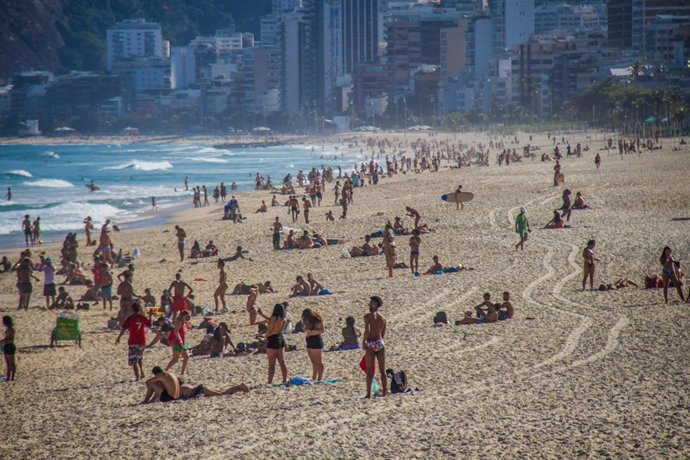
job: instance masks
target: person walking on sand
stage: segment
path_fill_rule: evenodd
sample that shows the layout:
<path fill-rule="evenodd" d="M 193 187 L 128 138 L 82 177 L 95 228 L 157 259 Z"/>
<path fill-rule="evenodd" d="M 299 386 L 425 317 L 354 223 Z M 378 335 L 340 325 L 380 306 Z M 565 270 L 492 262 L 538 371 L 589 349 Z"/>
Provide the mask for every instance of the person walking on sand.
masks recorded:
<path fill-rule="evenodd" d="M 682 301 L 687 301 L 684 297 L 682 282 L 680 279 L 678 267 L 679 267 L 679 263 L 674 259 L 671 247 L 665 246 L 660 257 L 660 262 L 662 266 L 663 293 L 665 303 L 668 303 L 668 288 L 671 283 L 676 289 Z"/>
<path fill-rule="evenodd" d="M 133 313 L 124 322 L 115 343 L 117 345 L 125 331 L 129 331 L 128 346 L 128 363 L 133 369 L 135 376 L 135 382 L 144 377 L 143 364 L 143 355 L 146 342 L 146 328 L 151 328 L 151 324 L 150 320 L 141 314 L 141 307 L 139 303 L 135 302 L 131 306 Z"/>
<path fill-rule="evenodd" d="M 526 209 L 523 207 L 521 207 L 518 215 L 515 219 L 515 231 L 520 235 L 520 241 L 515 245 L 516 251 L 520 248 L 520 250 L 524 250 L 524 242 L 528 240 L 528 235 L 531 231 L 526 213 Z"/>
<path fill-rule="evenodd" d="M 595 263 L 600 260 L 594 256 L 595 240 L 589 240 L 586 247 L 583 251 L 582 255 L 584 260 L 582 288 L 583 292 L 585 290 L 586 286 L 587 279 L 589 278 L 590 284 L 590 290 L 594 290 L 593 283 L 594 285 L 593 279 L 595 271 Z"/>
<path fill-rule="evenodd" d="M 308 308 L 303 311 L 301 318 L 305 328 L 306 343 L 307 353 L 312 365 L 312 381 L 322 381 L 324 370 L 323 357 L 323 350 L 324 344 L 322 335 L 325 331 L 322 316 Z"/>
<path fill-rule="evenodd" d="M 374 376 L 375 360 L 378 364 L 381 378 L 381 387 L 383 392 L 383 396 L 387 396 L 387 380 L 385 362 L 385 345 L 384 340 L 386 329 L 386 319 L 378 312 L 383 303 L 382 299 L 378 296 L 371 296 L 369 304 L 369 312 L 364 317 L 364 332 L 362 336 L 362 347 L 365 351 L 366 385 L 366 398 L 371 398 L 371 389 Z"/>
<path fill-rule="evenodd" d="M 40 235 L 41 231 L 40 226 L 40 216 L 39 216 L 33 221 L 32 226 L 32 237 L 34 242 L 38 244 L 43 244 L 40 240 Z"/>
<path fill-rule="evenodd" d="M 174 322 L 178 314 L 187 310 L 187 299 L 193 292 L 192 287 L 184 281 L 182 280 L 180 271 L 175 274 L 175 279 L 168 288 L 171 291 L 173 296 L 172 301 L 172 309 L 173 313 L 172 320 Z M 185 289 L 189 290 L 185 296 Z"/>
<path fill-rule="evenodd" d="M 219 302 L 222 302 L 222 309 L 223 313 L 227 312 L 227 308 L 226 304 L 225 295 L 228 288 L 227 279 L 227 274 L 224 269 L 225 263 L 221 258 L 216 265 L 219 269 L 219 284 L 214 294 L 215 312 L 218 313 Z"/>
<path fill-rule="evenodd" d="M 177 247 L 180 255 L 180 259 L 181 263 L 184 260 L 185 242 L 187 235 L 184 229 L 175 224 L 175 228 L 177 240 Z"/>
<path fill-rule="evenodd" d="M 268 361 L 268 384 L 272 384 L 275 372 L 276 362 L 277 360 L 281 369 L 282 383 L 286 383 L 288 371 L 284 358 L 285 340 L 282 333 L 285 328 L 286 322 L 286 303 L 275 304 L 271 317 L 267 317 L 260 308 L 257 313 L 262 316 L 267 322 L 267 328 L 265 333 L 266 341 L 266 350 Z"/>
<path fill-rule="evenodd" d="M 31 259 L 26 257 L 21 260 L 16 270 L 17 276 L 17 283 L 16 283 L 19 293 L 18 310 L 24 309 L 28 311 L 28 309 L 33 288 L 31 281 L 32 277 L 35 281 L 40 281 L 37 277 L 33 275 L 33 265 Z"/>
<path fill-rule="evenodd" d="M 12 317 L 5 315 L 2 320 L 3 326 L 6 328 L 4 338 L 0 343 L 2 344 L 3 353 L 6 365 L 6 380 L 11 381 L 15 380 L 16 368 L 16 361 L 15 357 L 16 351 L 16 346 L 14 342 L 15 338 L 15 331 Z"/>
<path fill-rule="evenodd" d="M 187 343 L 187 333 L 192 327 L 190 323 L 189 324 L 190 318 L 189 312 L 186 311 L 181 314 L 173 321 L 174 327 L 170 333 L 168 339 L 168 343 L 172 348 L 173 353 L 170 361 L 166 367 L 166 371 L 170 370 L 178 361 L 181 355 L 182 357 L 182 366 L 180 374 L 184 375 L 188 365 L 189 357 L 187 350 L 189 347 Z"/>

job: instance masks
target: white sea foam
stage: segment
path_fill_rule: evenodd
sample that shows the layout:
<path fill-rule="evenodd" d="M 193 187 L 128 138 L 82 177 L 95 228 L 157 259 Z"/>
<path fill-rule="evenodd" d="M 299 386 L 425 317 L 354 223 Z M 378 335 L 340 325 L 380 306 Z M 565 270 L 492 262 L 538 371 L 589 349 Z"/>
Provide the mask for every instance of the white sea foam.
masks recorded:
<path fill-rule="evenodd" d="M 41 228 L 45 231 L 77 230 L 83 227 L 82 222 L 87 215 L 93 217 L 94 223 L 98 228 L 107 218 L 127 219 L 129 215 L 122 210 L 109 204 L 99 204 L 84 202 L 67 202 L 56 206 L 40 209 L 25 209 L 0 213 L 0 235 L 21 231 L 20 222 L 25 214 L 29 214 L 33 220 L 37 216 L 41 216 Z"/>
<path fill-rule="evenodd" d="M 172 169 L 173 165 L 167 161 L 148 161 L 134 160 L 134 161 L 114 166 L 110 166 L 101 168 L 101 170 L 121 170 L 130 169 L 138 171 L 146 171 L 165 170 Z"/>
<path fill-rule="evenodd" d="M 32 177 L 34 176 L 29 172 L 25 170 L 11 170 L 6 172 L 5 171 L 5 175 L 11 176 Z"/>
<path fill-rule="evenodd" d="M 60 157 L 56 152 L 52 151 L 47 151 L 42 153 L 43 156 L 47 156 L 55 159 L 59 159 Z"/>
<path fill-rule="evenodd" d="M 185 159 L 190 161 L 194 161 L 208 163 L 229 163 L 229 161 L 225 159 L 221 158 L 213 157 L 186 157 Z"/>
<path fill-rule="evenodd" d="M 71 188 L 75 185 L 65 180 L 57 179 L 38 179 L 40 180 L 25 182 L 24 185 L 37 187 L 52 188 Z"/>

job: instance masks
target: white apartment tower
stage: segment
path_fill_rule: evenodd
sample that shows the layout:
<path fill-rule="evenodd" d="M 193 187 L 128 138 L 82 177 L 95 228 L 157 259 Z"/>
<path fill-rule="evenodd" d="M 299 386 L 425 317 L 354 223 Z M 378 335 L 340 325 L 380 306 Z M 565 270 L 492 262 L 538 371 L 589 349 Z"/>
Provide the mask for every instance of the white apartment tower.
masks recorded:
<path fill-rule="evenodd" d="M 135 58 L 165 58 L 163 37 L 162 36 L 160 24 L 148 22 L 144 19 L 127 19 L 115 24 L 115 25 L 107 30 L 106 40 L 107 52 L 107 71 L 111 70 L 115 62 Z"/>

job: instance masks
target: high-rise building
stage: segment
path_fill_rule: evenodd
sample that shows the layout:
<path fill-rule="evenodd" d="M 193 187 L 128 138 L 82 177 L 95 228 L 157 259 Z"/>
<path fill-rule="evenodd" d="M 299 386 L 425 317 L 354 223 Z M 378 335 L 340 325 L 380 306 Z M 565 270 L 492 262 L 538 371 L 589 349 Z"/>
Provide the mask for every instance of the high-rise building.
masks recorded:
<path fill-rule="evenodd" d="M 166 57 L 164 51 L 164 42 L 162 38 L 161 28 L 159 24 L 148 22 L 144 19 L 127 19 L 116 24 L 107 30 L 106 40 L 107 54 L 107 70 L 111 70 L 114 63 L 120 60 L 125 60 L 133 58 L 162 58 Z"/>
<path fill-rule="evenodd" d="M 644 35 L 644 12 L 645 0 L 609 0 L 608 7 L 608 40 L 609 46 L 617 48 L 628 48 L 641 49 Z"/>
<path fill-rule="evenodd" d="M 519 45 L 528 41 L 531 34 L 535 33 L 535 9 L 534 0 L 490 0 L 489 4 L 494 30 L 494 39 L 493 47 L 497 55 L 503 52 L 514 48 Z"/>
<path fill-rule="evenodd" d="M 352 73 L 358 64 L 375 62 L 377 58 L 379 38 L 379 0 L 342 0 L 342 34 L 343 72 L 348 74 Z"/>

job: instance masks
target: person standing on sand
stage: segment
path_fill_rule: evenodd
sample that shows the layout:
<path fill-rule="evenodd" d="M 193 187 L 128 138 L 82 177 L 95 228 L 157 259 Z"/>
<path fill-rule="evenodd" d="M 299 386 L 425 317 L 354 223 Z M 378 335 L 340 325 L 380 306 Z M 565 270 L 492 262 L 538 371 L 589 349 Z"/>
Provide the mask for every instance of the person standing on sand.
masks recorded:
<path fill-rule="evenodd" d="M 27 247 L 34 244 L 33 237 L 33 232 L 32 225 L 29 214 L 25 215 L 21 225 L 25 236 L 25 243 Z"/>
<path fill-rule="evenodd" d="M 55 301 L 56 292 L 55 281 L 55 269 L 52 263 L 52 259 L 49 257 L 47 257 L 44 264 L 41 268 L 44 274 L 44 285 L 43 294 L 46 299 L 46 308 L 49 308 Z"/>
<path fill-rule="evenodd" d="M 456 202 L 456 210 L 463 209 L 464 209 L 464 202 L 460 202 L 459 198 Z M 455 192 L 457 194 L 462 193 L 462 185 L 458 185 L 458 186 Z M 458 198 L 456 195 L 456 199 Z"/>
<path fill-rule="evenodd" d="M 173 313 L 172 320 L 174 322 L 178 313 L 183 312 L 187 310 L 187 299 L 193 292 L 193 290 L 189 284 L 182 280 L 180 271 L 175 274 L 175 279 L 168 288 L 172 293 L 173 296 L 172 301 L 172 309 Z M 185 296 L 185 289 L 189 290 Z"/>
<path fill-rule="evenodd" d="M 87 218 L 85 218 L 83 222 L 84 224 L 84 228 L 87 240 L 86 246 L 90 246 L 94 243 L 93 242 L 91 238 L 91 232 L 94 228 L 93 222 L 91 216 L 87 216 Z"/>
<path fill-rule="evenodd" d="M 323 350 L 324 344 L 322 335 L 325 331 L 322 317 L 317 313 L 308 308 L 302 312 L 302 321 L 305 327 L 306 345 L 308 356 L 312 365 L 312 381 L 322 381 L 324 370 L 323 357 Z"/>
<path fill-rule="evenodd" d="M 558 182 L 558 178 L 561 173 L 561 166 L 559 161 L 557 158 L 554 168 L 554 173 L 553 186 L 556 187 L 559 185 Z"/>
<path fill-rule="evenodd" d="M 39 216 L 33 221 L 32 228 L 32 237 L 34 242 L 39 244 L 43 243 L 40 240 L 40 235 L 41 231 L 40 226 L 40 216 Z"/>
<path fill-rule="evenodd" d="M 225 295 L 228 287 L 227 280 L 227 274 L 224 269 L 225 263 L 222 259 L 218 261 L 217 266 L 219 269 L 219 285 L 214 293 L 215 311 L 218 314 L 219 301 L 222 302 L 222 309 L 223 313 L 227 312 L 227 308 L 226 304 Z"/>
<path fill-rule="evenodd" d="M 286 323 L 286 310 L 285 312 L 286 303 L 275 305 L 271 316 L 267 317 L 260 308 L 257 313 L 262 316 L 267 322 L 267 328 L 265 333 L 266 341 L 266 350 L 268 361 L 268 384 L 272 384 L 275 372 L 276 361 L 278 361 L 281 369 L 282 383 L 287 383 L 288 370 L 284 359 L 285 341 L 283 334 Z"/>
<path fill-rule="evenodd" d="M 381 387 L 383 392 L 383 396 L 387 396 L 387 380 L 385 362 L 385 345 L 384 340 L 386 329 L 386 319 L 378 312 L 383 303 L 382 299 L 378 296 L 371 296 L 369 304 L 369 313 L 364 316 L 364 332 L 362 336 L 362 347 L 365 351 L 366 385 L 366 398 L 371 398 L 371 388 L 374 375 L 375 362 L 377 359 L 381 378 Z"/>
<path fill-rule="evenodd" d="M 312 205 L 309 200 L 307 200 L 305 196 L 302 200 L 303 202 L 303 209 L 305 221 L 306 224 L 309 224 L 309 212 Z"/>
<path fill-rule="evenodd" d="M 417 229 L 412 230 L 412 236 L 409 241 L 410 249 L 410 267 L 413 275 L 419 271 L 418 267 L 419 263 L 420 248 L 421 242 L 421 238 Z"/>
<path fill-rule="evenodd" d="M 191 324 L 189 323 L 190 319 L 189 311 L 183 311 L 177 318 L 173 320 L 174 328 L 170 333 L 168 339 L 168 344 L 172 346 L 173 354 L 170 361 L 166 367 L 166 371 L 170 370 L 178 361 L 181 354 L 182 357 L 182 362 L 181 375 L 184 375 L 188 365 L 189 357 L 187 350 L 189 347 L 186 341 L 188 330 L 192 328 Z"/>
<path fill-rule="evenodd" d="M 406 207 L 405 210 L 407 211 L 407 215 L 414 218 L 414 228 L 418 230 L 419 226 L 421 220 L 421 216 L 419 212 L 417 210 L 410 207 Z"/>
<path fill-rule="evenodd" d="M 151 328 L 151 324 L 150 320 L 141 314 L 141 306 L 136 302 L 132 304 L 133 314 L 126 319 L 122 325 L 121 331 L 114 344 L 118 345 L 120 340 L 126 329 L 129 333 L 128 344 L 128 363 L 133 369 L 136 381 L 144 377 L 143 364 L 143 358 L 144 348 L 146 344 L 146 328 Z"/>
<path fill-rule="evenodd" d="M 396 261 L 397 256 L 396 249 L 396 245 L 394 237 L 392 233 L 392 229 L 391 229 L 384 235 L 383 250 L 385 256 L 387 269 L 388 269 L 389 277 L 392 278 L 393 276 L 393 271 Z"/>
<path fill-rule="evenodd" d="M 272 241 L 274 250 L 279 250 L 280 248 L 280 233 L 283 229 L 282 223 L 280 223 L 279 219 L 280 218 L 276 216 L 273 224 L 273 228 Z"/>
<path fill-rule="evenodd" d="M 32 291 L 33 290 L 31 280 L 32 278 L 39 282 L 37 277 L 33 275 L 33 264 L 30 258 L 24 257 L 19 264 L 18 268 L 16 269 L 17 277 L 17 286 L 19 293 L 18 310 L 24 309 L 27 310 L 29 305 Z"/>
<path fill-rule="evenodd" d="M 682 301 L 687 301 L 684 297 L 682 283 L 677 269 L 676 269 L 678 262 L 674 259 L 671 247 L 665 246 L 660 257 L 660 262 L 662 266 L 663 293 L 665 303 L 668 303 L 668 288 L 671 282 L 676 289 Z M 690 299 L 690 294 L 687 298 Z"/>
<path fill-rule="evenodd" d="M 3 353 L 6 365 L 6 381 L 14 381 L 16 372 L 16 361 L 15 357 L 16 351 L 16 346 L 14 342 L 15 338 L 15 331 L 12 317 L 5 315 L 2 320 L 3 326 L 6 328 L 3 340 L 1 341 L 2 345 Z"/>
<path fill-rule="evenodd" d="M 185 244 L 185 240 L 187 236 L 186 231 L 177 225 L 173 228 L 175 228 L 177 240 L 177 246 L 180 256 L 180 262 L 184 261 Z"/>
<path fill-rule="evenodd" d="M 521 207 L 518 215 L 515 220 L 515 231 L 520 235 L 520 241 L 515 245 L 516 251 L 520 248 L 520 250 L 524 250 L 524 242 L 528 240 L 528 235 L 531 231 L 526 213 L 525 207 Z"/>
<path fill-rule="evenodd" d="M 139 297 L 135 292 L 131 283 L 132 279 L 132 274 L 126 274 L 123 281 L 118 285 L 116 292 L 120 300 L 120 309 L 117 316 L 118 323 L 122 325 L 127 318 L 132 314 L 131 307 L 134 302 L 134 299 Z"/>
<path fill-rule="evenodd" d="M 595 271 L 595 261 L 597 262 L 600 260 L 594 256 L 595 240 L 589 240 L 586 247 L 583 251 L 582 255 L 584 260 L 582 288 L 583 292 L 585 290 L 588 277 L 590 281 L 590 290 L 594 290 L 593 284 L 593 279 Z"/>

